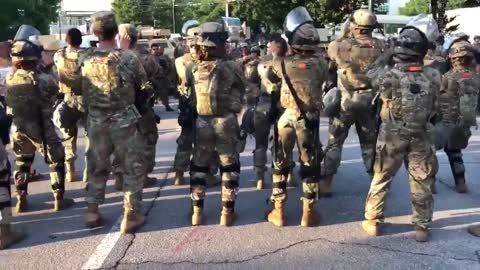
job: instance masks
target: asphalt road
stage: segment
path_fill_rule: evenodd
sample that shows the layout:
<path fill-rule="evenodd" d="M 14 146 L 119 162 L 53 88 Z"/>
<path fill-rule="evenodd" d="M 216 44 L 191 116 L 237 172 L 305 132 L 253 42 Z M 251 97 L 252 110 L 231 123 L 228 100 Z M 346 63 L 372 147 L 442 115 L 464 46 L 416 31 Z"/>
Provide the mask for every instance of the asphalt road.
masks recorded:
<path fill-rule="evenodd" d="M 403 168 L 395 178 L 387 203 L 385 235 L 375 238 L 368 237 L 361 228 L 364 204 L 370 181 L 361 161 L 357 136 L 353 129 L 345 145 L 342 164 L 334 183 L 334 197 L 321 200 L 316 207 L 322 215 L 322 225 L 315 228 L 303 228 L 299 226 L 301 215 L 300 188 L 290 188 L 287 206 L 287 226 L 278 228 L 266 222 L 264 216 L 269 207 L 266 202 L 271 190 L 258 191 L 254 188 L 252 158 L 253 140 L 249 139 L 246 152 L 242 154 L 241 188 L 236 209 L 238 219 L 234 226 L 227 228 L 219 226 L 220 200 L 220 188 L 209 189 L 205 205 L 205 226 L 193 227 L 189 225 L 189 189 L 187 185 L 179 187 L 173 186 L 171 170 L 179 128 L 176 123 L 176 113 L 167 113 L 160 109 L 163 119 L 160 126 L 155 176 L 159 178 L 158 186 L 144 190 L 144 210 L 148 216 L 146 226 L 135 235 L 122 236 L 118 232 L 119 223 L 122 213 L 122 194 L 113 190 L 113 181 L 109 180 L 106 203 L 100 208 L 107 225 L 97 229 L 85 229 L 83 216 L 86 208 L 84 185 L 81 181 L 67 185 L 67 195 L 75 199 L 76 205 L 71 209 L 57 213 L 52 211 L 52 199 L 47 175 L 40 181 L 30 184 L 29 199 L 33 211 L 15 216 L 14 225 L 27 233 L 29 238 L 7 250 L 0 251 L 0 269 L 245 269 L 480 269 L 480 240 L 468 234 L 465 227 L 480 220 L 480 172 L 477 167 L 480 162 L 480 132 L 475 130 L 469 147 L 464 153 L 470 192 L 464 196 L 453 191 L 453 181 L 445 154 L 438 152 L 441 165 L 438 177 L 438 193 L 435 197 L 435 211 L 431 242 L 425 243 L 416 243 L 413 238 L 413 229 L 410 223 L 410 197 L 407 177 Z M 325 144 L 328 135 L 326 118 L 321 121 L 321 139 Z M 84 142 L 82 137 L 79 148 L 80 154 L 76 164 L 79 169 L 83 169 L 83 158 Z M 36 161 L 36 168 L 45 175 L 48 171 L 39 155 Z"/>

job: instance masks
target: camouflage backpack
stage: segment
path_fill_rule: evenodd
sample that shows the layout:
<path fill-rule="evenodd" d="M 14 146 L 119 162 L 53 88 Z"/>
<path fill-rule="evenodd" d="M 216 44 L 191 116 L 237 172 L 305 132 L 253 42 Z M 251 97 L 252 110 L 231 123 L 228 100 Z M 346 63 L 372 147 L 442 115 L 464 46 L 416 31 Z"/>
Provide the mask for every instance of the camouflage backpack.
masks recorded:
<path fill-rule="evenodd" d="M 67 52 L 65 47 L 56 53 L 55 58 L 55 63 L 57 67 L 59 75 L 60 87 L 60 91 L 67 94 L 81 95 L 81 76 L 79 66 L 79 56 L 80 52 L 78 51 Z"/>
<path fill-rule="evenodd" d="M 82 73 L 84 78 L 82 87 L 85 101 L 89 109 L 93 108 L 111 110 L 120 110 L 125 108 L 134 103 L 135 99 L 134 70 L 128 68 L 125 63 L 127 59 L 121 59 L 129 57 L 136 59 L 136 56 L 127 51 L 112 50 L 95 49 L 83 64 Z"/>
<path fill-rule="evenodd" d="M 6 84 L 6 99 L 10 113 L 14 115 L 14 122 L 17 124 L 22 121 L 15 121 L 15 119 L 29 120 L 38 118 L 41 104 L 41 97 L 39 89 L 39 83 L 41 83 L 34 72 L 33 72 L 20 69 L 7 75 Z"/>
<path fill-rule="evenodd" d="M 432 83 L 425 73 L 424 67 L 411 66 L 409 67 L 392 69 L 392 73 L 396 76 L 397 80 L 392 87 L 392 104 L 390 104 L 391 112 L 396 120 L 401 120 L 403 128 L 411 134 L 422 134 L 427 130 L 427 126 L 432 116 L 434 108 L 434 98 L 435 94 L 433 88 Z"/>
<path fill-rule="evenodd" d="M 480 89 L 480 79 L 473 72 L 467 71 L 469 72 L 461 72 L 457 74 L 458 78 L 457 77 L 459 96 L 459 107 L 460 111 L 461 123 L 469 127 L 472 126 L 477 126 L 476 119 L 476 113 L 477 109 L 478 97 Z"/>

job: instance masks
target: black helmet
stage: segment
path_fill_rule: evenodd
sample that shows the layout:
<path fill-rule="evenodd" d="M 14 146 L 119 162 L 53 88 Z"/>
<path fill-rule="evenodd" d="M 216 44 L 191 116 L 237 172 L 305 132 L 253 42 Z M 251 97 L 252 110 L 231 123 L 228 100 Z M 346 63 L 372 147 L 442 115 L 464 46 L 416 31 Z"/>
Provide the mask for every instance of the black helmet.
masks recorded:
<path fill-rule="evenodd" d="M 290 11 L 287 16 L 284 23 L 284 29 L 286 37 L 288 38 L 289 44 L 293 48 L 301 50 L 313 50 L 317 49 L 320 42 L 319 33 L 313 25 L 313 20 L 305 7 L 301 6 Z"/>
<path fill-rule="evenodd" d="M 42 48 L 38 46 L 32 42 L 27 40 L 20 40 L 14 42 L 11 52 L 12 61 L 16 62 L 17 61 L 35 61 L 40 59 L 41 58 Z"/>
<path fill-rule="evenodd" d="M 415 57 L 421 57 L 423 58 L 426 54 L 428 50 L 429 46 L 429 42 L 427 38 L 424 33 L 417 28 L 412 26 L 406 26 L 401 30 L 397 40 L 395 42 L 394 55 L 408 57 L 414 56 Z"/>

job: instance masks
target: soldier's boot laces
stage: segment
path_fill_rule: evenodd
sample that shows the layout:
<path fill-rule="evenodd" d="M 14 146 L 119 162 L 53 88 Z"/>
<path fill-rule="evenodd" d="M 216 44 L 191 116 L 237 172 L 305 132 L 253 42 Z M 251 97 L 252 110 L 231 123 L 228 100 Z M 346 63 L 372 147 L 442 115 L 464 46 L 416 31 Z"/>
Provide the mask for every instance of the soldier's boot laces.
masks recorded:
<path fill-rule="evenodd" d="M 89 228 L 93 228 L 101 226 L 103 222 L 100 214 L 98 204 L 88 204 L 87 211 L 85 217 L 86 226 Z"/>
<path fill-rule="evenodd" d="M 114 180 L 115 178 L 114 186 L 117 191 L 121 191 L 123 190 L 123 186 L 124 182 L 123 175 L 122 173 L 114 173 Z"/>
<path fill-rule="evenodd" d="M 415 240 L 418 242 L 427 242 L 429 239 L 430 233 L 429 229 L 418 226 L 415 226 Z"/>
<path fill-rule="evenodd" d="M 464 177 L 457 177 L 455 180 L 455 188 L 457 193 L 467 193 L 468 191 L 468 190 L 465 179 Z"/>
<path fill-rule="evenodd" d="M 141 212 L 133 210 L 125 210 L 124 216 L 121 225 L 120 230 L 122 234 L 127 234 L 134 233 L 140 229 L 145 223 L 145 217 Z"/>
<path fill-rule="evenodd" d="M 67 162 L 66 165 L 66 181 L 70 183 L 73 182 L 77 181 L 76 177 L 75 166 L 74 162 Z"/>
<path fill-rule="evenodd" d="M 371 220 L 364 220 L 362 223 L 362 227 L 365 232 L 370 236 L 375 237 L 379 235 L 379 229 L 378 222 Z"/>
<path fill-rule="evenodd" d="M 151 177 L 147 176 L 144 181 L 143 187 L 146 188 L 152 187 L 156 185 L 157 183 L 157 178 L 153 177 Z"/>
<path fill-rule="evenodd" d="M 236 215 L 233 208 L 231 208 L 223 207 L 222 210 L 220 220 L 220 225 L 225 226 L 231 226 L 235 220 L 236 219 Z"/>
<path fill-rule="evenodd" d="M 259 191 L 260 190 L 264 189 L 264 172 L 256 172 L 256 187 Z"/>
<path fill-rule="evenodd" d="M 473 225 L 468 227 L 468 232 L 474 236 L 479 237 L 480 237 L 480 224 L 476 225 Z"/>
<path fill-rule="evenodd" d="M 70 207 L 74 205 L 74 200 L 69 198 L 65 198 L 64 195 L 64 191 L 54 191 L 54 211 L 61 211 Z"/>
<path fill-rule="evenodd" d="M 218 178 L 217 176 L 210 173 L 206 175 L 206 187 L 209 188 L 213 187 L 218 186 L 222 183 L 222 181 L 219 176 Z"/>
<path fill-rule="evenodd" d="M 16 206 L 15 208 L 17 213 L 22 213 L 28 211 L 28 205 L 27 196 L 27 192 L 23 191 L 17 191 L 16 195 L 17 201 Z"/>
<path fill-rule="evenodd" d="M 303 213 L 301 221 L 301 226 L 306 227 L 311 227 L 318 226 L 320 223 L 321 218 L 319 213 L 314 209 L 314 203 L 307 200 L 303 200 Z"/>
<path fill-rule="evenodd" d="M 318 185 L 319 193 L 319 197 L 325 197 L 327 198 L 332 197 L 331 184 L 332 184 L 333 176 L 334 175 L 328 175 L 330 176 L 325 176 L 320 180 Z"/>
<path fill-rule="evenodd" d="M 275 201 L 274 204 L 274 208 L 268 213 L 267 218 L 268 222 L 280 227 L 284 226 L 285 221 L 284 214 L 284 201 Z"/>
<path fill-rule="evenodd" d="M 25 239 L 25 235 L 24 233 L 12 230 L 11 225 L 9 224 L 4 224 L 0 225 L 0 250 L 1 250 L 5 249 L 14 244 L 20 242 L 24 237 Z"/>
<path fill-rule="evenodd" d="M 297 184 L 294 173 L 293 174 L 293 170 L 290 170 L 290 172 L 287 177 L 287 185 L 290 187 L 297 187 Z"/>
<path fill-rule="evenodd" d="M 193 206 L 192 213 L 192 219 L 191 217 L 192 226 L 198 226 L 203 224 L 203 208 L 197 206 Z"/>
<path fill-rule="evenodd" d="M 174 185 L 176 186 L 180 186 L 184 184 L 184 172 L 182 171 L 176 171 L 174 179 Z"/>

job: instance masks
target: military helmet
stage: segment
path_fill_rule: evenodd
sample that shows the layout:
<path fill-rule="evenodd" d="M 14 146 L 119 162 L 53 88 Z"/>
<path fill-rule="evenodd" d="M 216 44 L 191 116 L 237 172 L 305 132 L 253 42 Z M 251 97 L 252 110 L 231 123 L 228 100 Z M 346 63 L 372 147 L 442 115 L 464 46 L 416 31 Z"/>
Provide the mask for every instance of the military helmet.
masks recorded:
<path fill-rule="evenodd" d="M 187 36 L 191 36 L 189 35 L 189 31 L 192 27 L 193 28 L 200 26 L 200 23 L 196 20 L 189 20 L 185 22 L 182 27 L 182 32 L 181 30 L 182 35 Z"/>
<path fill-rule="evenodd" d="M 305 7 L 300 6 L 292 10 L 288 13 L 284 23 L 284 27 L 285 35 L 288 39 L 289 45 L 293 48 L 301 50 L 316 50 L 320 42 L 320 38 L 317 30 L 313 25 L 313 20 L 309 13 Z"/>
<path fill-rule="evenodd" d="M 216 47 L 226 42 L 228 38 L 228 33 L 222 24 L 215 22 L 208 22 L 203 24 L 199 28 L 198 38 L 197 41 L 197 45 L 201 46 L 210 47 Z"/>
<path fill-rule="evenodd" d="M 412 26 L 403 27 L 395 43 L 394 51 L 394 55 L 401 56 L 411 57 L 412 56 L 424 57 L 428 50 L 429 46 L 429 42 L 424 33 L 418 29 Z"/>
<path fill-rule="evenodd" d="M 253 46 L 250 48 L 250 52 L 253 53 L 260 53 L 260 48 L 257 46 Z"/>
<path fill-rule="evenodd" d="M 466 39 L 459 39 L 453 43 L 450 47 L 448 54 L 449 58 L 468 57 L 474 57 L 474 52 L 475 50 L 471 43 Z"/>
<path fill-rule="evenodd" d="M 351 22 L 359 28 L 368 29 L 374 28 L 377 24 L 377 18 L 375 14 L 371 11 L 367 9 L 360 9 L 355 11 L 352 15 L 350 19 Z"/>
<path fill-rule="evenodd" d="M 21 40 L 19 41 L 15 41 L 12 48 L 11 53 L 11 57 L 13 62 L 22 61 L 35 61 L 40 59 L 41 57 L 42 48 L 30 41 L 26 40 Z"/>
<path fill-rule="evenodd" d="M 118 29 L 118 26 L 115 17 L 113 13 L 109 11 L 100 11 L 91 15 L 91 31 L 93 32 L 102 33 L 108 30 L 114 29 Z"/>
<path fill-rule="evenodd" d="M 474 41 L 480 41 L 480 35 L 476 35 L 473 37 Z"/>
<path fill-rule="evenodd" d="M 124 36 L 122 35 L 127 35 L 132 39 L 137 39 L 139 34 L 139 33 L 136 27 L 132 24 L 120 24 L 118 27 L 118 29 L 119 35 Z"/>

